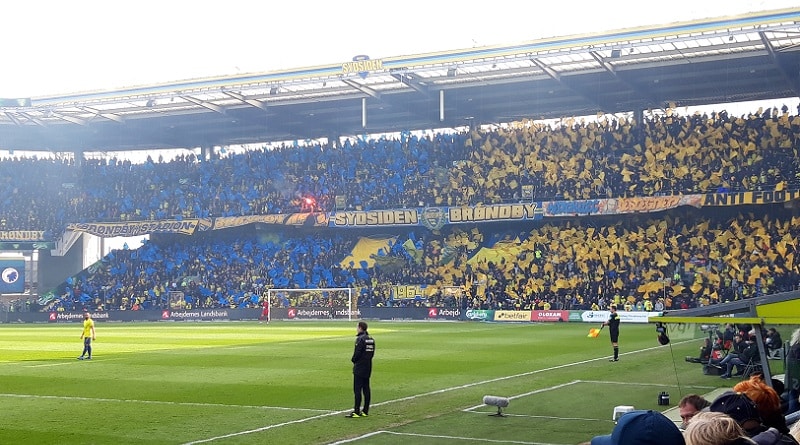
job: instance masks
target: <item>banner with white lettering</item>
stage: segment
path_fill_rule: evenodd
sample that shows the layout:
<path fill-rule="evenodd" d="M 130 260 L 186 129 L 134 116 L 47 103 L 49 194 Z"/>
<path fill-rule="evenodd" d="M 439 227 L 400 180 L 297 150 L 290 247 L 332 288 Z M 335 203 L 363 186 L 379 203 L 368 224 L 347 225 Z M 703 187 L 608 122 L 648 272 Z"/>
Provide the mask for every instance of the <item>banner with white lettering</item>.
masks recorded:
<path fill-rule="evenodd" d="M 532 310 L 531 313 L 531 321 L 556 322 L 561 322 L 569 320 L 569 311 L 563 310 Z"/>
<path fill-rule="evenodd" d="M 193 234 L 198 228 L 200 220 L 196 219 L 186 219 L 184 220 L 137 221 L 126 222 L 88 223 L 74 223 L 67 226 L 68 230 L 88 233 L 102 238 L 123 236 L 125 237 L 140 236 L 153 233 L 175 233 L 189 235 Z"/>
<path fill-rule="evenodd" d="M 662 312 L 625 311 L 624 311 L 618 311 L 617 313 L 622 323 L 648 323 L 648 318 L 653 317 L 662 316 Z M 600 323 L 607 321 L 611 312 L 607 311 L 583 311 L 581 317 L 583 322 Z"/>
<path fill-rule="evenodd" d="M 387 226 L 404 226 L 409 227 L 422 226 L 434 230 L 439 229 L 447 224 L 459 224 L 488 222 L 536 220 L 541 219 L 543 214 L 539 203 L 523 203 L 518 204 L 506 204 L 471 206 L 455 207 L 432 207 L 417 209 L 360 211 L 343 211 L 331 212 L 329 219 L 329 227 L 345 227 L 349 228 Z"/>

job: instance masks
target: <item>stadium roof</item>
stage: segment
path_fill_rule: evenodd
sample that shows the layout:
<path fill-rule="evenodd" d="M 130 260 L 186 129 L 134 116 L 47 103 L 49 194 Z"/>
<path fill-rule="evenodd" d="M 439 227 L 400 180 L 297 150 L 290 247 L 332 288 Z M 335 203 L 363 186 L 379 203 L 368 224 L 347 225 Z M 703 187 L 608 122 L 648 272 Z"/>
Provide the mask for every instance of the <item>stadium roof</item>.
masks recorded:
<path fill-rule="evenodd" d="M 362 56 L 337 64 L 256 74 L 200 79 L 107 91 L 0 101 L 0 149 L 64 151 L 103 151 L 228 145 L 459 126 L 535 118 L 548 118 L 663 108 L 669 103 L 686 106 L 800 96 L 800 9 L 790 9 L 669 25 L 536 40 L 512 46 L 493 46 L 379 59 Z"/>

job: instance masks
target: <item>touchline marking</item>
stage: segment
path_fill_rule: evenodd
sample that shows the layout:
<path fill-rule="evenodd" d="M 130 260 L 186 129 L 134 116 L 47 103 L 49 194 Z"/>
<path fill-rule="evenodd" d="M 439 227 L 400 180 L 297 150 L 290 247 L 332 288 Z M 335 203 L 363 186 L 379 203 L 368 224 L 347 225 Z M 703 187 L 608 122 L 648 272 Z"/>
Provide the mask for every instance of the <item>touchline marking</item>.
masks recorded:
<path fill-rule="evenodd" d="M 82 362 L 103 362 L 107 361 L 120 360 L 121 358 L 96 359 L 95 359 L 94 358 L 90 360 L 72 360 L 63 362 L 55 363 L 50 363 L 34 365 L 25 365 L 24 367 L 32 368 L 57 366 L 78 364 Z"/>
<path fill-rule="evenodd" d="M 607 423 L 613 422 L 613 420 L 605 419 L 570 417 L 548 416 L 538 415 L 534 415 L 512 414 L 503 412 L 503 417 L 511 417 L 534 418 L 542 419 L 561 420 L 566 420 L 589 421 L 595 421 Z M 467 412 L 474 414 L 488 415 L 493 413 L 482 412 L 478 411 L 471 411 L 463 410 Z"/>
<path fill-rule="evenodd" d="M 500 377 L 432 391 L 377 403 L 370 406 L 381 406 L 449 392 L 481 385 L 523 377 L 560 369 L 607 359 L 608 355 L 595 358 L 551 367 L 508 376 Z M 204 439 L 188 442 L 182 445 L 193 445 L 203 443 L 265 431 L 289 425 L 303 423 L 313 420 L 346 413 L 352 410 L 347 409 L 301 419 L 294 420 L 277 424 L 269 425 L 254 429 L 236 432 Z M 638 353 L 651 351 L 656 349 L 663 348 L 663 346 L 656 346 L 635 351 L 626 352 L 620 355 L 630 355 Z M 676 344 L 687 343 L 695 339 L 674 343 Z"/>
<path fill-rule="evenodd" d="M 371 432 L 366 434 L 349 439 L 345 439 L 340 441 L 334 442 L 328 445 L 340 445 L 353 442 L 364 439 L 381 434 L 388 433 L 388 431 L 381 430 L 379 431 Z"/>
<path fill-rule="evenodd" d="M 507 398 L 511 400 L 535 394 L 563 388 L 569 386 L 580 383 L 580 380 L 574 380 L 566 383 L 544 388 L 539 389 L 526 393 L 520 394 L 513 396 Z M 463 410 L 461 411 L 472 411 L 480 407 L 488 406 L 484 404 L 480 404 Z"/>
<path fill-rule="evenodd" d="M 566 383 L 540 389 L 508 397 L 509 400 L 520 398 L 569 386 L 582 383 L 619 385 L 634 386 L 650 386 L 663 387 L 663 384 L 649 383 L 618 382 L 612 381 L 583 380 L 576 380 Z M 559 419 L 570 420 L 599 420 L 597 419 L 567 418 L 544 416 L 527 416 L 506 414 L 510 416 L 525 417 L 535 417 Z M 461 410 L 465 412 L 474 412 L 481 413 L 473 410 L 487 406 L 486 404 L 481 404 Z M 693 385 L 691 386 L 684 386 L 684 388 L 703 389 L 715 389 L 717 387 Z"/>
<path fill-rule="evenodd" d="M 330 410 L 303 408 L 282 407 L 270 406 L 246 405 L 225 404 L 213 403 L 187 402 L 163 401 L 147 400 L 125 399 L 101 398 L 66 396 L 23 394 L 0 393 L 0 398 L 40 399 L 81 401 L 104 402 L 120 403 L 118 402 L 162 405 L 183 406 L 210 407 L 218 407 L 243 408 L 271 410 L 304 411 L 330 413 Z"/>
<path fill-rule="evenodd" d="M 455 440 L 507 444 L 534 445 L 563 445 L 559 444 L 509 440 L 500 440 L 480 438 L 439 435 L 433 435 L 410 433 L 405 433 L 389 431 L 384 430 L 371 433 L 351 439 L 335 442 L 329 445 L 339 445 L 356 441 L 380 434 L 387 434 L 401 436 L 406 436 L 424 438 L 429 438 Z"/>
<path fill-rule="evenodd" d="M 615 385 L 638 386 L 652 386 L 661 387 L 665 386 L 664 384 L 652 383 L 646 383 L 624 382 L 607 381 L 589 380 L 577 380 L 576 382 L 582 383 L 605 384 Z M 700 389 L 707 389 L 712 390 L 718 388 L 713 386 L 693 385 L 682 385 L 683 388 Z"/>
<path fill-rule="evenodd" d="M 290 421 L 272 425 L 269 425 L 255 429 L 233 433 L 185 443 L 184 445 L 191 445 L 210 442 L 221 439 L 236 437 L 242 435 L 265 431 L 275 428 L 283 427 L 287 425 L 296 424 L 327 417 L 334 415 L 340 415 L 350 411 L 348 410 L 342 410 L 344 411 L 339 411 Z"/>

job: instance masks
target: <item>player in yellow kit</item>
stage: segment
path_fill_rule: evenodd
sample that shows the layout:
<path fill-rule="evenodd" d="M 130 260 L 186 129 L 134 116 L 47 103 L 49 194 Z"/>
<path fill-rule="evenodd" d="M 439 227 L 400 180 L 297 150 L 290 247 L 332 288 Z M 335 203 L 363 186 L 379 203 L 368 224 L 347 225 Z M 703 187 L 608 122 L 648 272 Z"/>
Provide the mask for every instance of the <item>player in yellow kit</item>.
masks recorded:
<path fill-rule="evenodd" d="M 87 359 L 91 361 L 92 355 L 92 350 L 91 343 L 95 338 L 95 330 L 94 323 L 89 312 L 85 312 L 84 315 L 83 330 L 81 336 L 84 342 L 84 348 L 82 354 L 76 359 L 81 360 Z"/>

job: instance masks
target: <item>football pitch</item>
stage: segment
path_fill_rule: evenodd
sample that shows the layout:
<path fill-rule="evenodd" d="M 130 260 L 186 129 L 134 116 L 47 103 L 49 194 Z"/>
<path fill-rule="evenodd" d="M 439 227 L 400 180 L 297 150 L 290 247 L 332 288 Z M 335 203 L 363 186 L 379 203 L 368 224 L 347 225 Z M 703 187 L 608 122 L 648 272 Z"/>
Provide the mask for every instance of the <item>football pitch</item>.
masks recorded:
<path fill-rule="evenodd" d="M 659 346 L 653 325 L 621 325 L 620 362 L 608 362 L 611 349 L 606 330 L 596 339 L 586 337 L 590 325 L 578 323 L 535 324 L 452 322 L 398 322 L 370 321 L 370 333 L 376 340 L 370 418 L 345 419 L 353 404 L 351 362 L 356 322 L 283 322 L 264 324 L 253 322 L 124 324 L 98 322 L 93 361 L 76 361 L 81 351 L 80 325 L 0 325 L 0 402 L 4 419 L 0 425 L 0 443 L 63 444 L 370 444 L 576 444 L 612 430 L 612 409 L 619 404 L 664 411 L 657 403 L 659 392 L 668 391 L 673 407 L 683 394 L 705 393 L 734 383 L 702 374 L 700 365 L 684 362 L 684 355 L 696 355 L 702 333 L 693 329 L 667 346 Z M 481 404 L 484 394 L 511 399 L 503 417 L 488 416 L 498 409 Z"/>

